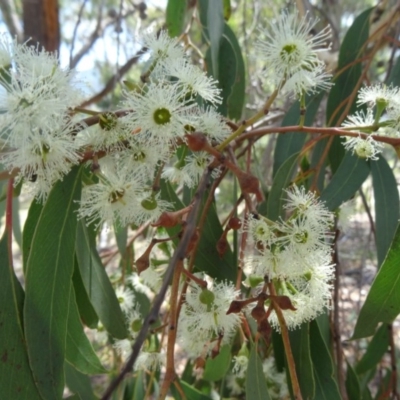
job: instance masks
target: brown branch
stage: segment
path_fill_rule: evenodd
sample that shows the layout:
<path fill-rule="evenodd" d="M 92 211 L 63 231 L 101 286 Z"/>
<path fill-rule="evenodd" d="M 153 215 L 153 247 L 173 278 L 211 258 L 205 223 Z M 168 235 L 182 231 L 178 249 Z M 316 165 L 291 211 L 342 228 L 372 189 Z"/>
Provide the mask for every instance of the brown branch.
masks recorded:
<path fill-rule="evenodd" d="M 189 213 L 186 226 L 182 238 L 177 247 L 172 257 L 164 276 L 163 283 L 159 291 L 154 300 L 153 305 L 149 313 L 144 320 L 143 325 L 132 348 L 132 352 L 125 365 L 115 380 L 109 386 L 106 390 L 101 399 L 108 400 L 128 373 L 132 370 L 141 348 L 146 338 L 151 325 L 157 320 L 159 312 L 175 270 L 175 266 L 186 257 L 186 251 L 196 227 L 196 221 L 200 208 L 201 200 L 208 185 L 209 180 L 211 176 L 211 169 L 206 169 L 208 170 L 204 173 L 194 197 L 193 207 Z"/>

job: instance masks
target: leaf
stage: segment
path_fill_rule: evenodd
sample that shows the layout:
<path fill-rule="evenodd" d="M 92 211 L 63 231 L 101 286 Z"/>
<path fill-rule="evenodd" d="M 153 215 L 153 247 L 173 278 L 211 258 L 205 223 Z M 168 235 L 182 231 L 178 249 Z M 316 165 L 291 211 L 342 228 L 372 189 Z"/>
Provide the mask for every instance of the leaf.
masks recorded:
<path fill-rule="evenodd" d="M 223 12 L 224 18 L 227 22 L 229 20 L 232 12 L 231 1 L 229 0 L 223 0 Z"/>
<path fill-rule="evenodd" d="M 225 23 L 219 51 L 219 66 L 218 79 L 214 73 L 214 66 L 211 54 L 211 48 L 208 49 L 206 55 L 206 61 L 208 72 L 212 72 L 213 77 L 218 80 L 218 86 L 221 90 L 222 103 L 217 108 L 219 113 L 232 119 L 240 119 L 241 117 L 245 99 L 245 66 L 240 46 L 236 37 L 230 26 Z"/>
<path fill-rule="evenodd" d="M 34 200 L 33 200 L 30 206 L 26 220 L 24 226 L 22 238 L 22 249 L 23 265 L 24 273 L 26 273 L 27 262 L 30 254 L 32 240 L 40 215 L 43 209 L 43 204 Z"/>
<path fill-rule="evenodd" d="M 303 323 L 300 328 L 289 332 L 290 341 L 294 359 L 295 361 L 295 365 L 300 387 L 303 398 L 308 399 L 314 399 L 315 385 L 313 371 L 313 365 L 311 360 L 310 345 L 309 323 Z"/>
<path fill-rule="evenodd" d="M 305 142 L 307 135 L 303 132 L 291 132 L 283 135 L 279 135 L 277 141 L 274 154 L 273 176 L 275 176 L 282 165 L 290 157 L 294 154 L 300 152 Z M 305 125 L 312 125 L 322 99 L 326 92 L 321 92 L 312 96 L 307 96 L 306 101 Z M 283 119 L 282 126 L 298 125 L 300 118 L 300 104 L 297 100 L 290 108 Z"/>
<path fill-rule="evenodd" d="M 360 312 L 352 339 L 357 339 L 373 335 L 379 322 L 391 323 L 400 312 L 400 271 L 399 267 L 400 261 L 400 227 L 399 225 L 387 256 L 377 274 L 373 282 L 364 304 Z"/>
<path fill-rule="evenodd" d="M 336 126 L 343 119 L 342 114 L 347 106 L 351 95 L 356 90 L 362 71 L 361 59 L 362 53 L 365 49 L 364 45 L 368 39 L 369 35 L 369 28 L 370 14 L 375 8 L 370 8 L 359 15 L 354 21 L 352 25 L 349 29 L 342 43 L 339 54 L 338 73 L 334 79 L 334 84 L 330 91 L 327 103 L 327 109 L 326 114 L 327 118 L 326 122 L 328 126 Z M 335 173 L 343 158 L 345 153 L 340 137 L 335 137 L 329 150 L 329 159 L 333 173 Z M 354 113 L 356 109 L 356 95 L 349 109 L 348 114 Z"/>
<path fill-rule="evenodd" d="M 219 77 L 219 61 L 220 47 L 222 35 L 224 27 L 223 7 L 222 0 L 209 0 L 207 10 L 207 25 L 210 42 L 211 57 L 213 69 L 213 75 L 218 81 Z"/>
<path fill-rule="evenodd" d="M 229 369 L 231 362 L 231 349 L 229 345 L 224 345 L 221 349 L 219 354 L 213 359 L 209 358 L 206 363 L 203 375 L 203 379 L 214 382 L 221 380 L 225 377 Z"/>
<path fill-rule="evenodd" d="M 188 400 L 211 400 L 213 399 L 209 396 L 200 392 L 192 386 L 183 381 L 180 381 L 181 386 Z"/>
<path fill-rule="evenodd" d="M 378 160 L 371 162 L 371 170 L 373 181 L 373 185 L 375 201 L 375 220 L 376 240 L 378 259 L 378 266 L 382 264 L 395 234 L 399 218 L 399 209 L 400 205 L 399 196 L 396 179 L 392 170 L 385 159 L 381 156 Z"/>
<path fill-rule="evenodd" d="M 275 222 L 282 214 L 285 196 L 284 189 L 288 187 L 292 180 L 294 175 L 295 170 L 297 166 L 298 162 L 299 153 L 295 153 L 288 158 L 280 167 L 275 176 L 273 182 L 268 198 L 267 205 L 267 217 Z"/>
<path fill-rule="evenodd" d="M 250 353 L 248 367 L 246 375 L 246 398 L 253 400 L 270 400 L 270 396 L 268 390 L 266 379 L 263 372 L 262 363 L 255 346 L 253 345 Z"/>
<path fill-rule="evenodd" d="M 76 300 L 79 312 L 80 317 L 85 325 L 93 329 L 97 328 L 98 324 L 98 317 L 93 307 L 87 294 L 80 274 L 79 267 L 78 263 L 75 256 L 74 272 L 72 280 L 75 293 Z"/>
<path fill-rule="evenodd" d="M 400 86 L 400 57 L 397 57 L 397 59 L 394 66 L 391 71 L 389 78 L 387 82 L 387 85 Z"/>
<path fill-rule="evenodd" d="M 78 399 L 85 400 L 90 400 L 95 398 L 91 384 L 90 378 L 78 371 L 71 365 L 67 361 L 65 364 L 65 373 L 66 383 L 69 389 L 76 395 Z"/>
<path fill-rule="evenodd" d="M 166 9 L 166 26 L 170 37 L 174 37 L 179 36 L 182 32 L 184 27 L 186 8 L 187 10 L 187 0 L 169 0 Z"/>
<path fill-rule="evenodd" d="M 358 379 L 357 375 L 351 365 L 347 362 L 347 374 L 345 383 L 346 389 L 349 399 L 354 400 L 361 400 L 361 392 L 360 383 Z"/>
<path fill-rule="evenodd" d="M 102 366 L 89 340 L 83 330 L 83 327 L 80 321 L 76 303 L 73 288 L 71 288 L 70 305 L 69 309 L 66 346 L 66 360 L 77 370 L 84 374 L 99 374 L 107 372 Z"/>
<path fill-rule="evenodd" d="M 96 249 L 96 233 L 94 229 L 85 225 L 84 221 L 80 221 L 78 225 L 76 245 L 76 255 L 82 280 L 88 296 L 100 320 L 108 332 L 114 337 L 118 339 L 123 339 L 127 337 L 127 332 L 124 317 L 114 290 Z"/>
<path fill-rule="evenodd" d="M 328 209 L 332 211 L 336 209 L 344 202 L 350 199 L 361 186 L 369 174 L 369 165 L 365 160 L 353 155 L 347 151 L 345 156 L 339 167 L 333 177 L 331 181 L 322 192 L 320 197 L 320 201 L 324 202 Z"/>
<path fill-rule="evenodd" d="M 13 233 L 15 241 L 16 241 L 20 248 L 22 248 L 22 235 L 21 231 L 20 214 L 20 201 L 19 197 L 15 197 L 13 198 L 12 211 L 12 219 Z"/>
<path fill-rule="evenodd" d="M 316 386 L 315 399 L 322 400 L 341 400 L 341 396 L 334 376 L 334 372 L 332 360 L 328 349 L 323 339 L 317 323 L 315 320 L 310 323 L 310 331 L 311 355 L 314 367 L 314 375 Z"/>
<path fill-rule="evenodd" d="M 389 332 L 387 324 L 382 324 L 376 332 L 368 346 L 366 352 L 356 366 L 355 370 L 358 374 L 362 374 L 366 372 L 371 369 L 375 368 L 382 358 L 388 349 L 389 345 Z"/>
<path fill-rule="evenodd" d="M 81 190 L 81 169 L 75 166 L 63 181 L 57 182 L 50 193 L 47 201 L 38 220 L 36 229 L 32 239 L 31 249 L 27 263 L 26 278 L 26 296 L 24 306 L 24 324 L 29 360 L 37 386 L 42 396 L 46 399 L 56 399 L 61 398 L 64 387 L 64 365 L 69 304 L 74 263 L 74 253 L 77 219 L 76 213 Z"/>
<path fill-rule="evenodd" d="M 121 224 L 117 222 L 118 223 L 114 223 L 114 230 L 116 242 L 117 243 L 118 249 L 122 257 L 126 257 L 126 251 L 128 232 L 128 226 L 121 226 Z"/>
<path fill-rule="evenodd" d="M 0 295 L 0 393 L 2 398 L 16 400 L 38 400 L 42 399 L 35 384 L 29 364 L 28 357 L 24 341 L 22 325 L 22 315 L 24 299 L 24 292 L 9 263 L 7 244 L 7 236 L 5 233 L 0 242 L 0 276 L 2 277 Z"/>

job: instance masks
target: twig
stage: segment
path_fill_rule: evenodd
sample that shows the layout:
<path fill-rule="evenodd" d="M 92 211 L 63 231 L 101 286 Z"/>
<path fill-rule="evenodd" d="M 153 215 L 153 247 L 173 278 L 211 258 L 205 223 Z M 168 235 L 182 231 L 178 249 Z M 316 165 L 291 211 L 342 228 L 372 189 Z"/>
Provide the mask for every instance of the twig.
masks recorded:
<path fill-rule="evenodd" d="M 176 249 L 172 257 L 164 276 L 163 283 L 159 291 L 154 300 L 153 305 L 149 313 L 144 320 L 143 325 L 132 348 L 132 352 L 124 367 L 115 380 L 109 386 L 106 390 L 101 399 L 108 400 L 127 374 L 131 371 L 138 356 L 141 348 L 146 338 L 151 325 L 157 320 L 160 309 L 167 291 L 176 266 L 180 260 L 185 259 L 186 251 L 196 227 L 196 220 L 200 207 L 201 200 L 206 189 L 211 175 L 211 170 L 207 169 L 202 178 L 197 191 L 194 196 L 193 207 L 188 215 L 187 224 L 181 240 Z"/>
<path fill-rule="evenodd" d="M 392 370 L 391 384 L 392 390 L 392 399 L 396 399 L 399 400 L 400 396 L 397 390 L 397 376 L 396 351 L 396 347 L 394 341 L 394 339 L 393 324 L 388 324 L 388 331 L 390 347 L 391 368 Z"/>
<path fill-rule="evenodd" d="M 71 69 L 72 67 L 73 57 L 73 53 L 75 45 L 76 37 L 78 28 L 81 22 L 83 13 L 87 0 L 83 0 L 82 4 L 79 10 L 77 21 L 74 27 L 73 34 L 71 42 L 70 56 L 70 60 L 69 63 Z M 100 8 L 100 12 L 101 14 L 101 10 Z"/>

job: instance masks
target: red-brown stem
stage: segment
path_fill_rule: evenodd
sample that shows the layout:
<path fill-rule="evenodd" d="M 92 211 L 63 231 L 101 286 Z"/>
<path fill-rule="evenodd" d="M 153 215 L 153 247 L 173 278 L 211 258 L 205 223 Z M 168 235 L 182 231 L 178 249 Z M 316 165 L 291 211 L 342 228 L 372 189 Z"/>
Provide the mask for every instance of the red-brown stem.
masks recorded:
<path fill-rule="evenodd" d="M 391 385 L 392 399 L 400 400 L 400 396 L 397 390 L 397 367 L 396 350 L 396 346 L 394 340 L 393 324 L 388 324 L 388 332 L 389 338 L 390 348 L 391 370 L 392 368 Z"/>
<path fill-rule="evenodd" d="M 181 271 L 188 279 L 193 281 L 197 283 L 201 288 L 207 288 L 207 282 L 197 277 L 189 271 L 184 268 L 182 268 Z"/>
<path fill-rule="evenodd" d="M 287 327 L 282 311 L 278 305 L 274 301 L 273 306 L 277 316 L 281 330 L 282 338 L 285 350 L 286 357 L 293 390 L 294 398 L 296 400 L 302 400 L 302 396 L 297 376 L 294 359 L 292 351 Z M 270 294 L 276 296 L 275 288 L 272 282 L 267 285 L 269 287 Z"/>
<path fill-rule="evenodd" d="M 168 332 L 167 346 L 167 350 L 166 371 L 158 399 L 160 400 L 164 400 L 166 397 L 171 384 L 176 380 L 176 374 L 174 360 L 174 351 L 177 334 L 178 316 L 178 308 L 179 284 L 181 275 L 183 268 L 183 260 L 179 260 L 176 266 L 172 281 L 172 284 L 170 298 L 170 316 Z"/>

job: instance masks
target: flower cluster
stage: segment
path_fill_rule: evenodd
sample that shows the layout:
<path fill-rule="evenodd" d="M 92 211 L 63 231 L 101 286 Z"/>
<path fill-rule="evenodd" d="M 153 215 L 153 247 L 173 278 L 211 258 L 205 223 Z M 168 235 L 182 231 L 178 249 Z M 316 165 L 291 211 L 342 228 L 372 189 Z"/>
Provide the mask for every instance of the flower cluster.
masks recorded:
<path fill-rule="evenodd" d="M 258 56 L 265 60 L 266 65 L 266 69 L 274 81 L 275 85 L 282 86 L 287 90 L 295 92 L 299 97 L 307 93 L 311 93 L 321 89 L 328 89 L 331 85 L 329 82 L 331 76 L 325 72 L 325 63 L 318 58 L 318 52 L 325 51 L 329 49 L 328 41 L 331 34 L 330 28 L 328 27 L 322 30 L 317 34 L 312 36 L 311 32 L 318 22 L 318 20 L 310 20 L 307 15 L 300 19 L 297 13 L 290 14 L 285 10 L 280 16 L 269 23 L 269 28 L 260 30 L 261 38 L 257 43 Z"/>
<path fill-rule="evenodd" d="M 186 294 L 186 300 L 182 307 L 178 325 L 178 335 L 181 346 L 191 357 L 207 356 L 218 341 L 225 343 L 229 342 L 240 322 L 240 318 L 238 314 L 226 314 L 232 300 L 239 295 L 239 291 L 235 290 L 234 286 L 225 282 L 219 283 L 214 283 L 210 288 L 204 289 L 194 284 L 190 286 L 189 290 Z"/>
<path fill-rule="evenodd" d="M 245 228 L 256 243 L 257 253 L 249 256 L 248 271 L 251 281 L 256 282 L 263 281 L 265 276 L 272 281 L 278 296 L 288 296 L 294 309 L 284 309 L 283 312 L 288 328 L 295 328 L 303 322 L 311 320 L 330 306 L 331 290 L 331 282 L 333 278 L 333 266 L 331 262 L 331 251 L 330 244 L 327 240 L 333 220 L 333 214 L 327 210 L 323 204 L 319 202 L 313 193 L 307 192 L 302 188 L 295 187 L 287 192 L 288 198 L 285 208 L 290 215 L 286 221 L 273 222 L 261 217 L 249 219 Z M 279 329 L 279 324 L 275 312 L 272 312 L 268 320 L 275 328 Z"/>
<path fill-rule="evenodd" d="M 35 48 L 9 41 L 6 36 L 2 36 L 0 46 L 0 58 L 2 62 L 0 66 L 0 107 L 1 111 L 0 120 L 0 135 L 2 143 L 2 150 L 1 162 L 10 170 L 15 170 L 18 174 L 16 183 L 24 179 L 31 182 L 37 181 L 34 190 L 39 198 L 44 199 L 55 182 L 63 177 L 79 159 L 79 144 L 74 139 L 73 131 L 77 128 L 72 122 L 68 111 L 79 103 L 81 96 L 73 81 L 73 76 L 70 71 L 59 68 L 57 57 L 47 52 Z"/>
<path fill-rule="evenodd" d="M 349 137 L 345 137 L 344 147 L 361 158 L 374 160 L 378 160 L 378 155 L 383 151 L 383 144 L 374 139 L 371 135 L 381 136 L 400 137 L 400 95 L 398 87 L 388 87 L 382 84 L 377 84 L 368 87 L 364 87 L 359 91 L 357 104 L 361 106 L 368 106 L 366 111 L 361 110 L 348 117 L 342 126 L 352 132 L 358 133 L 358 136 Z"/>

